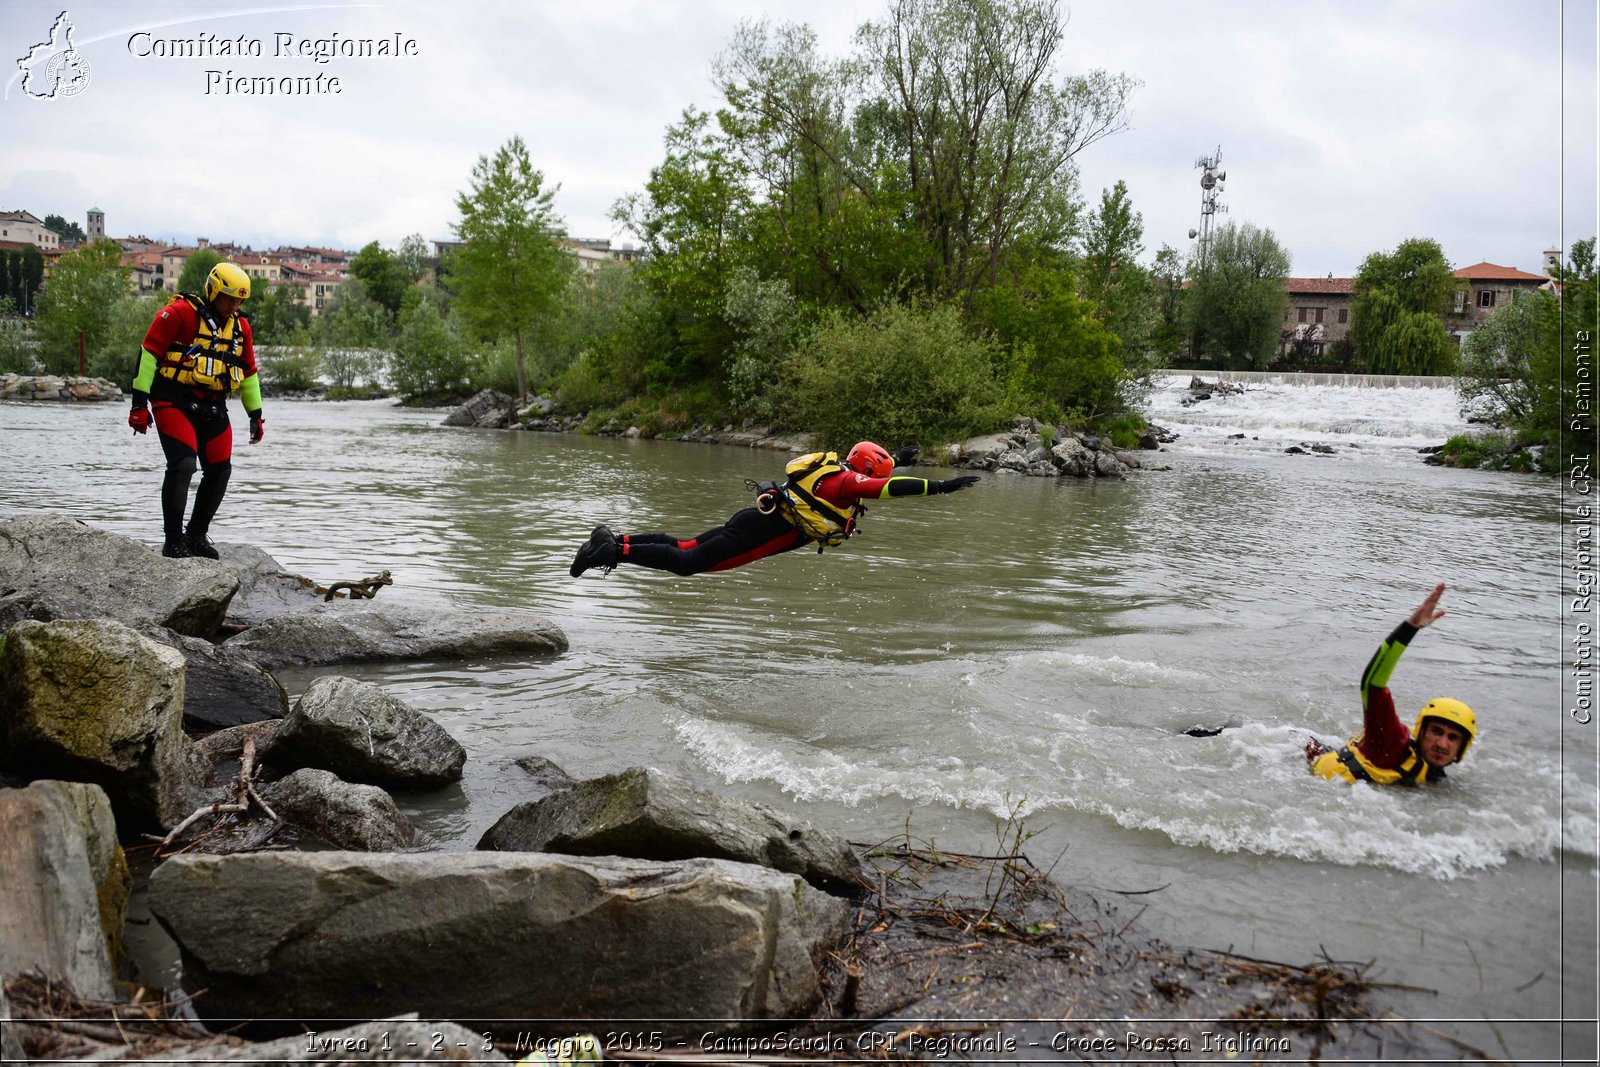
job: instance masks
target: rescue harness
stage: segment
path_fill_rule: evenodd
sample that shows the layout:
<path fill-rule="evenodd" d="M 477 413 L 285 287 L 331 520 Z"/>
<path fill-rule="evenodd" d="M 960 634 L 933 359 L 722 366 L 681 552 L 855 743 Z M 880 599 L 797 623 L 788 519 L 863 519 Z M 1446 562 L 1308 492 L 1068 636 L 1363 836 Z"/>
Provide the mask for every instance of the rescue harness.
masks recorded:
<path fill-rule="evenodd" d="M 826 476 L 846 470 L 835 451 L 802 454 L 785 466 L 785 481 L 747 482 L 757 492 L 757 508 L 765 515 L 774 511 L 807 537 L 817 542 L 819 554 L 826 548 L 840 546 L 856 532 L 859 518 L 867 509 L 859 502 L 848 508 L 842 508 L 823 499 L 815 493 L 817 484 Z"/>
<path fill-rule="evenodd" d="M 209 304 L 195 294 L 183 293 L 179 296 L 192 307 L 198 316 L 199 324 L 193 341 L 187 345 L 175 343 L 158 359 L 157 372 L 163 377 L 185 386 L 225 394 L 238 390 L 246 375 L 246 368 L 242 359 L 243 333 L 236 313 L 220 326 Z"/>

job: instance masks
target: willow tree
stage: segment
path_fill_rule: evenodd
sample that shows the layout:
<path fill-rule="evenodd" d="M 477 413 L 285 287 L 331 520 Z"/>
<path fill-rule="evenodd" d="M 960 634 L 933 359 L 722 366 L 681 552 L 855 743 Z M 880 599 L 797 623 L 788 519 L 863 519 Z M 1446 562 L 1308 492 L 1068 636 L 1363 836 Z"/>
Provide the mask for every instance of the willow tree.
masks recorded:
<path fill-rule="evenodd" d="M 1450 308 L 1458 284 L 1438 242 L 1416 238 L 1404 241 L 1392 252 L 1371 253 L 1362 263 L 1353 284 L 1351 335 L 1357 350 L 1357 357 L 1369 373 L 1419 375 L 1446 372 L 1455 349 L 1441 318 Z"/>
<path fill-rule="evenodd" d="M 519 404 L 527 401 L 525 348 L 553 322 L 574 269 L 574 261 L 559 245 L 564 225 L 553 209 L 554 188 L 545 189 L 543 173 L 533 167 L 521 136 L 514 136 L 491 157 L 481 156 L 472 171 L 470 188 L 456 196 L 461 219 L 454 228 L 461 245 L 455 249 L 450 266 L 456 301 L 454 306 L 481 338 L 492 340 L 508 336 L 514 339 Z"/>

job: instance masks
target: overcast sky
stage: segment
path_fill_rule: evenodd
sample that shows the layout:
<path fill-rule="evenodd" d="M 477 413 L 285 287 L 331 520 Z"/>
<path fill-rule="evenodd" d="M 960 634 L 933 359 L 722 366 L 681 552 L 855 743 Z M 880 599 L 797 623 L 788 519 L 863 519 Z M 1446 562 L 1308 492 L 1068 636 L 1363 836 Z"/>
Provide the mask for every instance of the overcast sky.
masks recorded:
<path fill-rule="evenodd" d="M 629 239 L 607 217 L 614 200 L 641 187 L 662 152 L 661 134 L 686 106 L 715 107 L 710 65 L 742 19 L 808 22 L 830 54 L 843 54 L 861 22 L 881 17 L 889 0 L 781 0 L 703 3 L 639 0 L 498 5 L 397 0 L 345 5 L 162 2 L 72 3 L 67 8 L 89 80 L 76 95 L 40 101 L 25 94 L 15 62 L 48 37 L 63 1 L 8 0 L 0 9 L 5 98 L 0 101 L 0 207 L 83 220 L 90 206 L 105 210 L 109 234 L 356 248 L 374 239 L 392 247 L 411 232 L 446 239 L 474 160 L 520 133 L 548 180 L 561 186 L 555 203 L 573 235 Z M 1542 250 L 1596 233 L 1596 6 L 1592 0 L 1239 3 L 1228 0 L 1076 0 L 1058 63 L 1062 75 L 1100 68 L 1139 77 L 1129 129 L 1080 155 L 1084 198 L 1123 178 L 1145 223 L 1146 261 L 1164 242 L 1186 251 L 1201 199 L 1195 159 L 1222 147 L 1228 219 L 1269 228 L 1292 253 L 1294 275 L 1352 275 L 1365 255 L 1416 235 L 1436 238 L 1456 267 L 1484 260 L 1537 271 Z M 309 39 L 390 37 L 414 40 L 415 56 L 329 60 L 273 56 L 279 33 Z M 337 76 L 340 93 L 267 98 L 223 93 L 208 70 L 250 76 Z M 154 43 L 201 36 L 260 40 L 262 57 L 162 57 Z"/>

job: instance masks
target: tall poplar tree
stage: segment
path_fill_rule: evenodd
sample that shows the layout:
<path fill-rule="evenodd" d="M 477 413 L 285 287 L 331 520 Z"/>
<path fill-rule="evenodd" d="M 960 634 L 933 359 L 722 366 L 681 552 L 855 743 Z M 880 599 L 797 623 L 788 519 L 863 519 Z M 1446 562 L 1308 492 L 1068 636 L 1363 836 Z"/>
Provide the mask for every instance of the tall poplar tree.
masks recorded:
<path fill-rule="evenodd" d="M 558 244 L 564 225 L 553 209 L 554 188 L 545 189 L 543 172 L 534 169 L 521 136 L 514 136 L 491 157 L 481 156 L 472 171 L 470 188 L 456 197 L 461 220 L 454 228 L 461 244 L 451 258 L 451 280 L 457 294 L 455 306 L 478 335 L 489 340 L 510 336 L 514 339 L 519 403 L 527 401 L 525 348 L 553 322 L 575 263 Z"/>

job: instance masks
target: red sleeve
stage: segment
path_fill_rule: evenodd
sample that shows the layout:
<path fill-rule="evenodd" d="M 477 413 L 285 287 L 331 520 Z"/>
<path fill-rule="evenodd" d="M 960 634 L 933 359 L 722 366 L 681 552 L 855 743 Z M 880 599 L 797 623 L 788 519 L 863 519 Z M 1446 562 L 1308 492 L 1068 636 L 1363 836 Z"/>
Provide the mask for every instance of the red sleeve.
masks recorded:
<path fill-rule="evenodd" d="M 173 344 L 181 338 L 183 343 L 190 342 L 198 331 L 198 318 L 192 306 L 185 300 L 175 299 L 155 316 L 143 342 L 143 348 L 158 357 L 164 355 Z"/>
<path fill-rule="evenodd" d="M 1397 769 L 1407 754 L 1410 731 L 1400 720 L 1395 708 L 1391 693 L 1387 687 L 1372 687 L 1368 689 L 1363 733 L 1358 745 L 1363 755 L 1376 766 L 1386 769 Z"/>
<path fill-rule="evenodd" d="M 847 469 L 824 476 L 815 486 L 817 495 L 827 502 L 843 507 L 852 506 L 860 500 L 879 498 L 890 478 L 876 478 L 868 477 Z"/>
<path fill-rule="evenodd" d="M 253 334 L 247 319 L 240 315 L 237 320 L 241 329 L 242 337 L 241 355 L 246 377 L 258 371 L 253 348 Z"/>

